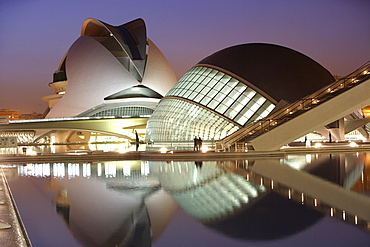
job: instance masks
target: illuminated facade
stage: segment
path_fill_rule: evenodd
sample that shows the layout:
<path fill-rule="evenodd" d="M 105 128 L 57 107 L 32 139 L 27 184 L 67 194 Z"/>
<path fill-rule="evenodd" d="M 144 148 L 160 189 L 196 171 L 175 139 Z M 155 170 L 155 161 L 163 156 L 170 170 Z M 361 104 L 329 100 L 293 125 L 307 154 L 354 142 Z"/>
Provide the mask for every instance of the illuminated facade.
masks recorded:
<path fill-rule="evenodd" d="M 0 109 L 0 117 L 8 117 L 10 121 L 11 120 L 18 120 L 20 119 L 20 115 L 19 110 L 4 109 Z"/>
<path fill-rule="evenodd" d="M 334 81 L 334 77 L 323 67 L 305 55 L 285 47 L 269 44 L 246 44 L 230 47 L 215 53 L 205 58 L 187 72 L 160 102 L 154 113 L 148 122 L 146 138 L 148 142 L 177 142 L 190 141 L 196 136 L 200 136 L 203 140 L 212 141 L 221 139 L 231 134 L 244 126 L 262 118 L 290 102 L 294 102 L 328 84 Z"/>
<path fill-rule="evenodd" d="M 112 26 L 95 19 L 87 19 L 82 26 L 81 36 L 74 43 L 63 58 L 53 77 L 53 82 L 49 84 L 54 90 L 53 95 L 43 97 L 43 100 L 49 102 L 50 111 L 46 118 L 61 117 L 86 116 L 117 117 L 124 117 L 150 115 L 161 97 L 175 84 L 176 80 L 173 70 L 163 55 L 151 40 L 146 37 L 146 25 L 141 18 L 119 26 Z"/>
<path fill-rule="evenodd" d="M 139 117 L 146 118 L 150 117 L 159 101 L 172 87 L 177 82 L 173 70 L 164 56 L 156 46 L 147 36 L 145 23 L 141 18 L 119 26 L 113 26 L 95 19 L 87 19 L 83 24 L 80 36 L 67 51 L 53 77 L 53 82 L 49 84 L 54 89 L 54 94 L 41 98 L 49 103 L 49 110 L 45 118 L 83 117 L 116 118 L 124 118 Z"/>

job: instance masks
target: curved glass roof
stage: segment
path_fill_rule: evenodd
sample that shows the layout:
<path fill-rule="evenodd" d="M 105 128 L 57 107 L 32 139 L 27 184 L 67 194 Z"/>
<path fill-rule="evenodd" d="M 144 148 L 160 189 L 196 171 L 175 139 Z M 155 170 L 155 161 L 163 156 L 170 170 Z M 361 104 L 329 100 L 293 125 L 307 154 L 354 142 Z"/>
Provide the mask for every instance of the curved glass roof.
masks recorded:
<path fill-rule="evenodd" d="M 242 82 L 223 72 L 211 68 L 199 66 L 200 67 L 194 67 L 185 74 L 179 81 L 169 92 L 166 96 L 175 96 L 187 99 L 193 101 L 210 109 L 218 113 L 242 126 L 248 123 L 264 117 L 270 113 L 274 107 L 272 103 Z"/>
<path fill-rule="evenodd" d="M 274 104 L 240 81 L 223 72 L 207 67 L 197 66 L 188 71 L 160 102 L 149 121 L 147 127 L 147 140 L 156 142 L 167 141 L 191 141 L 195 136 L 199 136 L 204 140 L 218 140 L 231 134 L 246 124 L 262 118 L 266 116 L 272 111 L 275 106 Z"/>

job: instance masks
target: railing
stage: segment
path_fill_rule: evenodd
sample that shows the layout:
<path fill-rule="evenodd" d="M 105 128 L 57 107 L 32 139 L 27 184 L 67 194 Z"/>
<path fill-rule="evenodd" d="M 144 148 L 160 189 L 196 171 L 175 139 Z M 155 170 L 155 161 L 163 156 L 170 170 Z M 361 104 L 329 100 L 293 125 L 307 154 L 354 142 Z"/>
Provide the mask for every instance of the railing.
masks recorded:
<path fill-rule="evenodd" d="M 335 82 L 320 89 L 312 94 L 285 107 L 270 115 L 239 130 L 219 141 L 215 144 L 217 149 L 234 149 L 236 143 L 241 142 L 246 143 L 286 122 L 319 105 L 363 82 L 370 78 L 370 61 L 369 61 L 355 71 Z"/>

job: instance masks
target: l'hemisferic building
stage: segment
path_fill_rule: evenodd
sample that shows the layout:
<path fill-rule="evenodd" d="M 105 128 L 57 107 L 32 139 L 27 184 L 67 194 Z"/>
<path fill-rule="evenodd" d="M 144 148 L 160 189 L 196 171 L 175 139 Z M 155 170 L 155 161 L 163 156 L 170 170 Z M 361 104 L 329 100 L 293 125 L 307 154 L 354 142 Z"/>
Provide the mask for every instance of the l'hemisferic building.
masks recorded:
<path fill-rule="evenodd" d="M 195 136 L 199 136 L 204 140 L 212 141 L 221 139 L 231 134 L 241 128 L 255 121 L 263 118 L 276 109 L 300 99 L 334 81 L 334 77 L 323 67 L 308 57 L 298 52 L 288 48 L 271 44 L 254 43 L 239 45 L 227 48 L 210 55 L 191 68 L 166 95 L 161 101 L 147 124 L 147 133 L 146 138 L 148 142 L 184 142 L 192 140 Z"/>

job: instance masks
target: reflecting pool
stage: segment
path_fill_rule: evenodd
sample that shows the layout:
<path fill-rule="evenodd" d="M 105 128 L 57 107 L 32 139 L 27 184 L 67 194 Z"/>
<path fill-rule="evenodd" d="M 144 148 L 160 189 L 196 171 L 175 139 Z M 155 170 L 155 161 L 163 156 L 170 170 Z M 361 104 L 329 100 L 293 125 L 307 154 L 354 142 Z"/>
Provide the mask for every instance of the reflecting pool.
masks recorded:
<path fill-rule="evenodd" d="M 123 161 L 101 162 L 97 161 L 76 163 L 65 161 L 54 163 L 5 164 L 4 170 L 17 205 L 33 246 L 154 246 L 159 247 L 188 246 L 365 246 L 370 243 L 370 232 L 367 218 L 370 187 L 370 153 L 344 153 L 342 154 L 324 154 L 290 155 L 280 159 L 262 158 L 251 160 L 187 161 Z"/>

